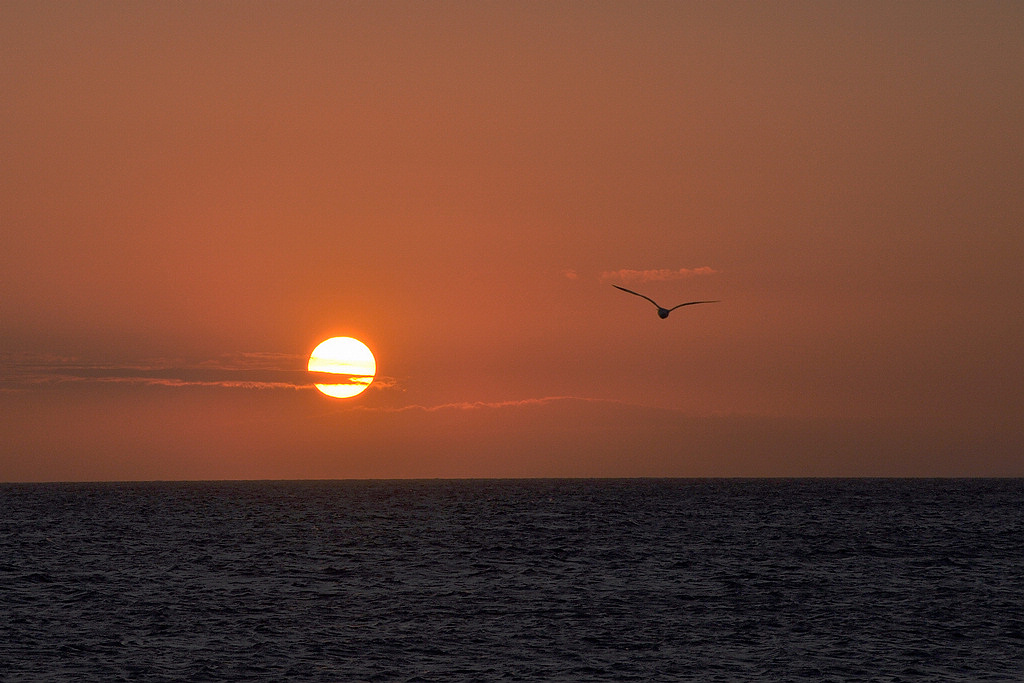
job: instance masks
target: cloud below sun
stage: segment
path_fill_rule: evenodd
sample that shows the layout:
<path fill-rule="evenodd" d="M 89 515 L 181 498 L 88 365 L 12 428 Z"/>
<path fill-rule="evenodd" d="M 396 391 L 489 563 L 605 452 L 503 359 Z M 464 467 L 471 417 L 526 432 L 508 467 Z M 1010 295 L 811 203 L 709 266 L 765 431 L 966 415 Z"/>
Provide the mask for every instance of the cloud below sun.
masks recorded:
<path fill-rule="evenodd" d="M 301 370 L 306 356 L 277 353 L 243 353 L 223 356 L 216 359 L 187 364 L 179 359 L 155 359 L 129 364 L 107 364 L 84 361 L 80 358 L 37 354 L 7 354 L 0 357 L 0 393 L 24 392 L 71 385 L 84 386 L 118 385 L 144 387 L 233 389 L 238 390 L 285 390 L 296 391 L 315 390 L 314 383 L 344 384 L 346 376 L 361 380 L 359 376 Z M 630 405 L 622 400 L 581 396 L 560 395 L 493 401 L 461 401 L 438 404 L 371 405 L 355 402 L 344 407 L 352 410 L 388 413 L 495 410 L 577 402 L 588 403 Z M 402 392 L 403 388 L 396 378 L 376 375 L 367 389 L 376 391 L 392 389 Z M 345 401 L 333 405 L 341 409 Z"/>
<path fill-rule="evenodd" d="M 179 359 L 152 359 L 142 362 L 126 364 L 108 364 L 84 361 L 76 358 L 27 354 L 4 357 L 0 374 L 0 391 L 22 391 L 34 388 L 72 383 L 129 384 L 144 386 L 237 388 L 264 390 L 275 389 L 298 390 L 314 390 L 314 383 L 344 384 L 347 374 L 311 372 L 304 368 L 306 356 L 277 353 L 241 353 L 195 363 L 184 362 Z M 376 375 L 370 387 L 377 390 L 395 386 L 395 379 Z"/>

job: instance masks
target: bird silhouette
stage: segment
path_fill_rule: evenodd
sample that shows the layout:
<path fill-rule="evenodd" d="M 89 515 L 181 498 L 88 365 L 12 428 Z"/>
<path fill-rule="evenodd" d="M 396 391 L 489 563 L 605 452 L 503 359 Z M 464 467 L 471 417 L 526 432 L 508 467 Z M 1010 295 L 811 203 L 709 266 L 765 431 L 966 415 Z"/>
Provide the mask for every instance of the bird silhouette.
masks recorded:
<path fill-rule="evenodd" d="M 617 285 L 612 285 L 616 288 L 620 290 L 640 297 L 650 302 L 656 306 L 658 310 L 658 315 L 662 320 L 669 316 L 670 312 L 684 306 L 707 303 L 715 303 L 719 300 L 711 301 L 693 301 L 680 304 L 671 308 L 665 308 L 661 306 L 651 298 L 641 294 Z"/>

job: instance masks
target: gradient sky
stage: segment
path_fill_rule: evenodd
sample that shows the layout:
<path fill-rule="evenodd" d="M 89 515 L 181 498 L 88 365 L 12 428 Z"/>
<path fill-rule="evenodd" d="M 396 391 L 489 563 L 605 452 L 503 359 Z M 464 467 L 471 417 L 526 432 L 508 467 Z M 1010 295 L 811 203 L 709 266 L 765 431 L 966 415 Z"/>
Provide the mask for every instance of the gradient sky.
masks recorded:
<path fill-rule="evenodd" d="M 1024 84 L 1024 4 L 1017 2 L 698 2 L 351 2 L 7 2 L 0 13 L 0 481 L 70 480 L 581 476 L 1024 476 Z M 377 355 L 378 380 L 357 399 L 328 399 L 310 387 L 304 361 L 317 342 L 335 335 L 357 336 Z M 666 303 L 717 298 L 721 303 L 683 308 L 661 321 L 652 305 L 613 289 L 615 283 Z"/>

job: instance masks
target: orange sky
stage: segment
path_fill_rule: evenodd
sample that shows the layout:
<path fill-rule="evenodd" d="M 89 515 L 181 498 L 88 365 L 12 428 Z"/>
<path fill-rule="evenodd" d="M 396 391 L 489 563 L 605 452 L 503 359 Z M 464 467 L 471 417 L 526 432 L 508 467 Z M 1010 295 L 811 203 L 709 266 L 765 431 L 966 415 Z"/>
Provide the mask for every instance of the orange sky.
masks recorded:
<path fill-rule="evenodd" d="M 510 476 L 1024 476 L 1021 386 L 1024 382 L 1024 5 L 1017 3 L 710 3 L 556 2 L 176 3 L 8 1 L 0 4 L 0 468 L 2 481 L 66 480 Z M 302 371 L 314 345 L 335 334 L 358 337 L 377 354 L 378 380 L 358 399 L 330 400 L 308 387 Z M 721 303 L 683 308 L 660 321 L 652 305 L 611 288 L 615 283 L 666 303 L 719 298 Z"/>

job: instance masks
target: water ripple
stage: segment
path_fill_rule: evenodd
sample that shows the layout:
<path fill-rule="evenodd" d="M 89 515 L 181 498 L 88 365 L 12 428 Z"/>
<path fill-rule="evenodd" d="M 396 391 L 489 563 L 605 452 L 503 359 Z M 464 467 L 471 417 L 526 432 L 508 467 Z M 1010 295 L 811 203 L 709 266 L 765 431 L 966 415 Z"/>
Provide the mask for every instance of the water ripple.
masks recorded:
<path fill-rule="evenodd" d="M 1020 480 L 870 481 L 535 480 L 529 481 L 316 482 L 14 485 L 0 486 L 0 667 L 7 680 L 306 680 L 310 681 L 591 680 L 1017 680 L 1024 677 L 1024 571 L 1018 557 L 1024 530 L 1024 484 Z"/>

